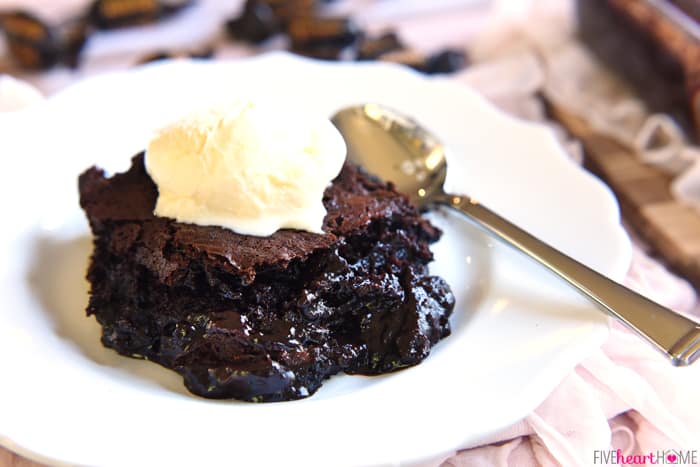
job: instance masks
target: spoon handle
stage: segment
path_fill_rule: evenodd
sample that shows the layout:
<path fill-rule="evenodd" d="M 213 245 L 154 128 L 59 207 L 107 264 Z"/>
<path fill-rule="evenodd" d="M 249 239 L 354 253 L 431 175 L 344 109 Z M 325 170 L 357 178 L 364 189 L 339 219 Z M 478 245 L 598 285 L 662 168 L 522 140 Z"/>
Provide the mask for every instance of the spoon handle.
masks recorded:
<path fill-rule="evenodd" d="M 463 196 L 446 195 L 437 197 L 436 202 L 454 208 L 509 245 L 521 251 L 545 266 L 611 315 L 631 328 L 665 354 L 673 365 L 682 366 L 692 364 L 700 355 L 700 324 L 656 303 L 613 281 L 559 251 L 496 214 L 471 198 Z"/>

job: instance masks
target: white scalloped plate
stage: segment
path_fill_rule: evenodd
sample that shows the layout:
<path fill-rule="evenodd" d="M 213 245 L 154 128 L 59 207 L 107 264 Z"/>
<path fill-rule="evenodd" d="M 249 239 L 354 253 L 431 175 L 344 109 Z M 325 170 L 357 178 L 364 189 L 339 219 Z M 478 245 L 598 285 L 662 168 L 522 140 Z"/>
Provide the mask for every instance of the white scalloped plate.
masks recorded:
<path fill-rule="evenodd" d="M 0 174 L 4 224 L 0 237 L 0 369 L 0 444 L 43 462 L 109 466 L 140 465 L 386 465 L 432 458 L 480 439 L 524 417 L 537 406 L 578 362 L 599 345 L 607 335 L 606 317 L 530 261 L 490 240 L 461 219 L 441 212 L 431 216 L 446 232 L 434 249 L 437 259 L 432 270 L 448 279 L 457 296 L 452 336 L 438 345 L 431 356 L 420 366 L 382 377 L 335 376 L 312 398 L 289 403 L 255 404 L 201 399 L 186 393 L 178 376 L 151 363 L 121 357 L 99 345 L 99 326 L 83 315 L 86 301 L 85 267 L 90 248 L 89 231 L 77 203 L 76 176 L 94 162 L 115 171 L 126 168 L 131 155 L 142 148 L 153 128 L 201 102 L 253 92 L 288 100 L 329 115 L 339 107 L 372 100 L 403 110 L 436 132 L 451 147 L 449 185 L 456 191 L 468 192 L 540 237 L 605 274 L 620 280 L 629 264 L 630 243 L 619 224 L 618 207 L 605 186 L 570 162 L 547 129 L 506 117 L 464 86 L 439 79 L 428 79 L 399 67 L 382 64 L 323 64 L 282 54 L 274 54 L 244 61 L 211 63 L 179 62 L 160 64 L 86 80 L 31 110 L 0 118 L 0 149 L 6 169 Z"/>

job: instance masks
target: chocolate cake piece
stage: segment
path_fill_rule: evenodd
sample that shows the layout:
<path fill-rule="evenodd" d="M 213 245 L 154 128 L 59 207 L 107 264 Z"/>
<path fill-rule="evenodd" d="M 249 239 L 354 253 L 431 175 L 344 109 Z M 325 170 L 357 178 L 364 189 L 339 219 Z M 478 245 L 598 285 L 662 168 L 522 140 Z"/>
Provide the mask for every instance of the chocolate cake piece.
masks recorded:
<path fill-rule="evenodd" d="M 689 2 L 670 2 L 666 0 L 578 0 L 579 33 L 583 41 L 603 62 L 621 75 L 633 86 L 652 111 L 670 114 L 681 126 L 690 138 L 700 142 L 700 24 L 691 16 L 687 4 L 684 9 L 678 7 Z"/>
<path fill-rule="evenodd" d="M 455 300 L 445 280 L 428 274 L 426 265 L 433 259 L 428 245 L 438 239 L 441 233 L 424 219 L 402 194 L 347 164 L 325 193 L 324 202 L 327 211 L 322 234 L 283 229 L 268 237 L 241 236 L 228 229 L 180 223 L 153 215 L 158 190 L 146 172 L 142 154 L 135 157 L 129 171 L 108 178 L 96 167 L 88 170 L 79 177 L 80 200 L 94 235 L 94 250 L 87 276 L 91 286 L 87 315 L 94 315 L 102 327 L 102 343 L 124 355 L 149 359 L 181 374 L 189 391 L 205 397 L 241 399 L 251 401 L 278 401 L 302 398 L 313 394 L 327 377 L 340 372 L 378 374 L 419 363 L 428 355 L 432 346 L 450 333 L 448 320 Z"/>

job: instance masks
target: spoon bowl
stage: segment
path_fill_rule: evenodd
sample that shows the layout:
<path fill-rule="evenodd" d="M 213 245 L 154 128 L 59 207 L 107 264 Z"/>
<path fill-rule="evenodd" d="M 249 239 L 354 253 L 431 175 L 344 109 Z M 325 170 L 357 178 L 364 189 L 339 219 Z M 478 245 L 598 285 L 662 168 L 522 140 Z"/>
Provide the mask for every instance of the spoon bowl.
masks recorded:
<path fill-rule="evenodd" d="M 398 191 L 408 196 L 412 202 L 420 207 L 425 207 L 441 194 L 447 173 L 447 166 L 444 146 L 430 133 L 413 120 L 397 112 L 375 104 L 366 104 L 362 106 L 346 108 L 336 113 L 332 120 L 344 137 L 346 142 L 348 160 L 383 179 L 394 183 Z"/>

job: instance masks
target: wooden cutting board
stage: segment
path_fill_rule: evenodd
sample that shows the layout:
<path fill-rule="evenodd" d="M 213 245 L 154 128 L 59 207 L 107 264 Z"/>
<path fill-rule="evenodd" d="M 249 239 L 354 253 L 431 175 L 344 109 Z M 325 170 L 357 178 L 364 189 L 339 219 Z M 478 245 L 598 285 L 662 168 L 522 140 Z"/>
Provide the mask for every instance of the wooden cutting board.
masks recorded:
<path fill-rule="evenodd" d="M 617 196 L 624 219 L 672 269 L 689 280 L 698 292 L 700 290 L 700 214 L 694 209 L 675 200 L 670 190 L 671 176 L 638 160 L 634 154 L 608 137 L 595 132 L 582 120 L 554 102 L 547 100 L 551 115 L 565 127 L 574 136 L 582 142 L 586 154 L 585 166 L 607 183 Z"/>

